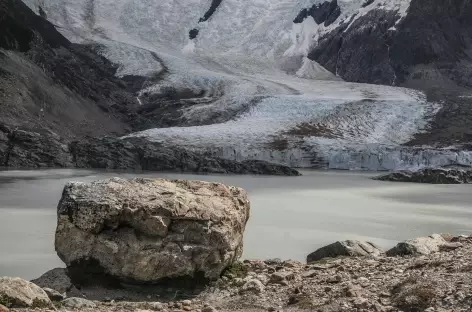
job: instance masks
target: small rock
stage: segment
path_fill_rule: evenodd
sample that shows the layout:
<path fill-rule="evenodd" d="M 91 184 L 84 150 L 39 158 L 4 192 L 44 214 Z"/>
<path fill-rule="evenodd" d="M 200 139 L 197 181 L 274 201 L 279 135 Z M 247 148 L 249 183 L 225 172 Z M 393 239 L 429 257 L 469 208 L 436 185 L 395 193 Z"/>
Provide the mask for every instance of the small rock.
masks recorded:
<path fill-rule="evenodd" d="M 265 286 L 262 283 L 262 282 L 256 279 L 253 279 L 245 283 L 242 289 L 243 292 L 251 292 L 256 294 L 260 294 L 261 293 L 265 290 Z"/>
<path fill-rule="evenodd" d="M 347 297 L 353 297 L 351 298 L 359 297 L 364 293 L 363 289 L 360 287 L 356 285 L 349 284 L 344 290 L 346 294 Z"/>
<path fill-rule="evenodd" d="M 327 285 L 324 289 L 325 292 L 330 292 L 332 289 L 332 287 L 328 286 Z"/>
<path fill-rule="evenodd" d="M 309 267 L 313 270 L 326 270 L 334 267 L 336 266 L 332 264 L 329 264 L 325 265 L 312 265 Z"/>
<path fill-rule="evenodd" d="M 283 265 L 288 268 L 293 268 L 297 267 L 302 266 L 302 263 L 299 262 L 294 260 L 288 260 L 284 262 Z"/>
<path fill-rule="evenodd" d="M 357 279 L 357 281 L 359 284 L 360 285 L 363 287 L 367 287 L 370 283 L 369 279 L 368 279 L 364 277 L 361 277 Z"/>
<path fill-rule="evenodd" d="M 338 274 L 328 279 L 327 282 L 332 284 L 339 283 L 342 281 L 342 276 Z"/>
<path fill-rule="evenodd" d="M 183 306 L 190 306 L 192 304 L 191 300 L 183 300 L 182 303 Z"/>
<path fill-rule="evenodd" d="M 3 305 L 0 304 L 0 312 L 9 312 L 9 309 Z"/>
<path fill-rule="evenodd" d="M 96 308 L 96 304 L 93 302 L 84 298 L 72 297 L 73 298 L 68 298 L 64 300 L 61 302 L 63 306 L 68 308 L 75 309 L 92 308 Z"/>
<path fill-rule="evenodd" d="M 269 259 L 264 261 L 265 264 L 268 265 L 280 265 L 284 262 L 282 260 L 278 258 L 273 258 L 275 259 Z"/>
<path fill-rule="evenodd" d="M 192 307 L 190 306 L 184 306 L 181 308 L 185 311 L 191 311 L 192 309 Z"/>
<path fill-rule="evenodd" d="M 148 305 L 149 305 L 151 309 L 155 310 L 159 310 L 158 311 L 163 309 L 163 304 L 159 302 L 149 302 Z"/>
<path fill-rule="evenodd" d="M 303 278 L 310 278 L 315 276 L 319 273 L 315 270 L 309 270 L 311 271 L 304 272 L 302 275 Z"/>
<path fill-rule="evenodd" d="M 294 273 L 292 272 L 286 272 L 282 271 L 284 272 L 277 272 L 272 274 L 271 277 L 271 282 L 276 283 L 293 279 L 294 277 Z"/>
<path fill-rule="evenodd" d="M 367 299 L 363 298 L 356 298 L 354 301 L 354 306 L 357 308 L 363 309 L 367 309 L 369 307 L 369 303 Z"/>
<path fill-rule="evenodd" d="M 68 292 L 73 288 L 75 288 L 72 283 L 68 273 L 67 269 L 61 268 L 57 268 L 49 271 L 45 273 L 38 278 L 31 281 L 33 283 L 43 288 L 49 288 L 59 292 L 60 293 L 64 293 Z"/>
<path fill-rule="evenodd" d="M 417 256 L 420 255 L 428 255 L 432 253 L 440 251 L 440 246 L 447 244 L 447 243 L 441 235 L 437 234 L 432 235 L 427 237 L 421 237 L 403 242 L 400 243 L 391 249 L 386 252 L 387 256 L 392 257 L 398 256 L 413 255 Z"/>
<path fill-rule="evenodd" d="M 7 299 L 11 303 L 13 307 L 32 307 L 33 305 L 36 307 L 44 307 L 51 306 L 52 304 L 49 298 L 42 288 L 32 283 L 27 281 L 20 278 L 0 277 L 0 297 Z"/>
<path fill-rule="evenodd" d="M 439 247 L 441 251 L 446 251 L 455 250 L 455 249 L 463 247 L 463 244 L 459 242 L 449 242 L 444 244 Z"/>
<path fill-rule="evenodd" d="M 341 256 L 347 256 L 351 257 L 362 256 L 370 256 L 377 257 L 384 254 L 383 250 L 374 244 L 370 242 L 363 242 L 351 240 L 345 241 L 339 241 L 321 248 L 312 253 L 307 256 L 307 261 L 308 263 L 326 258 L 333 258 Z"/>
<path fill-rule="evenodd" d="M 265 285 L 267 285 L 270 280 L 270 279 L 269 275 L 265 274 L 260 274 L 256 276 L 256 279 L 260 281 Z"/>
<path fill-rule="evenodd" d="M 50 299 L 53 301 L 61 301 L 65 299 L 65 295 L 60 293 L 57 291 L 53 289 L 49 288 L 45 287 L 47 288 L 43 288 L 43 289 L 49 298 Z"/>
<path fill-rule="evenodd" d="M 215 308 L 211 306 L 207 306 L 203 308 L 202 311 L 203 312 L 217 312 L 219 311 Z"/>

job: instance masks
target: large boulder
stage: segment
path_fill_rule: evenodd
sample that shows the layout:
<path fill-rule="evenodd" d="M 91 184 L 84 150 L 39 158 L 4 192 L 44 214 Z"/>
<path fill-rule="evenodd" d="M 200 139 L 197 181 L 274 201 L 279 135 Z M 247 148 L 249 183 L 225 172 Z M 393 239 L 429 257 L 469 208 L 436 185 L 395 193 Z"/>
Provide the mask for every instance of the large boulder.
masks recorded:
<path fill-rule="evenodd" d="M 141 283 L 154 283 L 165 279 L 190 278 L 194 281 L 203 281 L 217 279 L 223 270 L 241 256 L 243 244 L 243 234 L 250 210 L 250 205 L 246 192 L 240 188 L 210 182 L 138 178 L 129 180 L 116 178 L 90 183 L 70 182 L 65 187 L 58 208 L 58 222 L 55 240 L 56 252 L 69 268 L 69 272 L 84 274 L 93 273 L 116 278 L 124 282 Z"/>
<path fill-rule="evenodd" d="M 41 287 L 20 278 L 0 277 L 0 304 L 9 306 L 22 308 L 25 307 L 42 308 L 51 306 L 51 302 L 47 295 Z"/>
<path fill-rule="evenodd" d="M 418 183 L 441 184 L 465 184 L 472 183 L 472 170 L 454 169 L 434 168 L 427 168 L 422 170 L 412 171 L 403 171 L 395 172 L 380 176 L 375 178 L 376 180 L 398 182 L 411 182 Z"/>
<path fill-rule="evenodd" d="M 333 258 L 343 256 L 355 257 L 358 256 L 370 256 L 377 257 L 385 253 L 381 249 L 381 248 L 370 242 L 362 242 L 354 240 L 349 240 L 345 241 L 338 241 L 334 243 L 321 248 L 315 251 L 307 256 L 307 261 L 308 263 L 320 260 L 326 258 Z"/>
<path fill-rule="evenodd" d="M 448 246 L 448 242 L 439 234 L 434 234 L 427 237 L 421 237 L 403 242 L 399 243 L 394 247 L 386 252 L 387 256 L 394 257 L 394 256 L 417 255 L 428 255 L 432 253 L 440 251 L 442 246 Z"/>

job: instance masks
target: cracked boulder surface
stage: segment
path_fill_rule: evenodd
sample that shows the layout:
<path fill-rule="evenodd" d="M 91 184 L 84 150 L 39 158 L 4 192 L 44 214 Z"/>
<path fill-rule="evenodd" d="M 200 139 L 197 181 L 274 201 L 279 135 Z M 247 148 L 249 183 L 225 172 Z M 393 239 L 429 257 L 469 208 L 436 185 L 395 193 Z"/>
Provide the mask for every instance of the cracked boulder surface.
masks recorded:
<path fill-rule="evenodd" d="M 242 189 L 221 184 L 207 182 L 140 178 L 129 180 L 114 178 L 90 183 L 70 182 L 65 187 L 58 208 L 58 221 L 55 239 L 56 252 L 74 275 L 100 274 L 124 282 L 140 284 L 157 283 L 164 280 L 181 279 L 187 278 L 199 282 L 217 279 L 225 268 L 238 260 L 242 253 L 244 230 L 249 217 L 250 205 L 246 192 Z"/>

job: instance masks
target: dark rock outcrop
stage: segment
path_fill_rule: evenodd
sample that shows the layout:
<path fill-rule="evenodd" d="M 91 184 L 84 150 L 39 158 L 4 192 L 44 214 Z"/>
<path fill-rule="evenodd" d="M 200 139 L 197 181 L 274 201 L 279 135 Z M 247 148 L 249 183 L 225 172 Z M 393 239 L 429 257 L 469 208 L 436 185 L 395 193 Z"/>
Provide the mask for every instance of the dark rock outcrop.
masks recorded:
<path fill-rule="evenodd" d="M 221 4 L 223 0 L 212 0 L 210 7 L 205 13 L 203 17 L 199 19 L 198 23 L 200 23 L 208 21 L 213 15 L 217 9 Z M 194 28 L 189 31 L 189 39 L 193 40 L 194 39 L 198 36 L 200 30 L 198 28 Z"/>
<path fill-rule="evenodd" d="M 301 23 L 310 16 L 314 19 L 317 24 L 322 24 L 323 22 L 325 26 L 328 26 L 335 22 L 341 13 L 341 9 L 338 4 L 336 0 L 332 0 L 330 1 L 326 1 L 321 4 L 314 4 L 311 8 L 302 10 L 293 21 L 295 23 Z"/>
<path fill-rule="evenodd" d="M 381 84 L 394 84 L 396 79 L 396 75 L 391 63 L 389 54 L 390 44 L 388 38 L 390 31 L 389 29 L 394 25 L 397 19 L 396 12 L 374 9 L 364 16 L 359 18 L 351 24 L 346 22 L 320 39 L 319 43 L 308 55 L 309 58 L 317 61 L 330 71 L 340 76 L 347 81 Z"/>
<path fill-rule="evenodd" d="M 342 256 L 354 257 L 363 256 L 370 256 L 377 257 L 383 255 L 384 253 L 381 248 L 372 243 L 368 242 L 364 242 L 349 240 L 345 241 L 339 241 L 321 248 L 315 251 L 307 256 L 307 263 L 321 260 L 325 258 L 334 258 Z"/>
<path fill-rule="evenodd" d="M 13 128 L 2 125 L 0 127 L 0 167 L 23 168 L 65 167 L 70 167 L 72 158 L 69 152 L 68 142 L 64 140 L 59 136 L 53 132 L 42 129 L 38 129 L 38 131 L 29 131 L 17 128 Z"/>
<path fill-rule="evenodd" d="M 121 139 L 109 137 L 77 141 L 71 143 L 70 148 L 74 166 L 78 168 L 128 169 L 146 170 L 155 171 L 173 171 L 207 173 L 253 174 L 287 175 L 295 176 L 300 174 L 297 171 L 286 166 L 268 163 L 263 161 L 249 161 L 239 162 L 217 158 L 203 154 L 179 148 L 167 147 L 159 143 L 150 142 L 144 139 L 138 138 Z"/>
<path fill-rule="evenodd" d="M 472 170 L 454 169 L 445 169 L 439 168 L 435 169 L 430 168 L 414 171 L 405 171 L 395 172 L 377 177 L 374 179 L 382 181 L 405 182 L 423 183 L 434 184 L 465 184 L 472 183 Z"/>
<path fill-rule="evenodd" d="M 87 138 L 73 141 L 65 140 L 53 132 L 41 130 L 36 132 L 19 129 L 14 129 L 1 125 L 0 130 L 0 167 L 19 168 L 85 168 L 131 170 L 168 171 L 204 173 L 245 174 L 283 175 L 292 176 L 298 176 L 300 172 L 286 166 L 261 161 L 251 160 L 240 162 L 224 159 L 176 147 L 167 147 L 161 144 L 152 142 L 139 138 L 122 139 L 115 137 Z"/>
<path fill-rule="evenodd" d="M 212 2 L 209 9 L 207 11 L 201 19 L 200 17 L 199 23 L 207 21 L 214 13 L 218 7 L 219 7 L 223 0 L 212 0 Z"/>
<path fill-rule="evenodd" d="M 429 71 L 425 72 L 422 66 L 429 65 L 438 70 L 439 74 L 461 85 L 471 85 L 470 75 L 472 68 L 468 54 L 472 37 L 472 4 L 466 0 L 457 0 L 435 3 L 425 0 L 412 0 L 407 15 L 397 23 L 399 17 L 396 11 L 374 9 L 359 18 L 347 29 L 351 21 L 347 20 L 334 31 L 322 38 L 316 48 L 309 54 L 310 58 L 318 62 L 332 72 L 337 74 L 348 81 L 399 85 L 410 80 L 426 79 Z M 362 61 L 360 67 L 357 61 Z M 369 5 L 369 1 L 364 4 Z"/>

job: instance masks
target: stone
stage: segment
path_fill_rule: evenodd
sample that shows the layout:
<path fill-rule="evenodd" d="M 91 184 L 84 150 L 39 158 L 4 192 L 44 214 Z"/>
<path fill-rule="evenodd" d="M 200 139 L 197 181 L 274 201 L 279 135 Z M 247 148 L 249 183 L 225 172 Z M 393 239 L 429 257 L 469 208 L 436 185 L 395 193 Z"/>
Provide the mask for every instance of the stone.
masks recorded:
<path fill-rule="evenodd" d="M 283 266 L 289 268 L 293 268 L 303 266 L 303 264 L 301 262 L 293 260 L 288 260 L 284 262 L 283 261 Z"/>
<path fill-rule="evenodd" d="M 440 251 L 440 247 L 447 243 L 441 235 L 437 234 L 432 235 L 427 237 L 421 237 L 403 242 L 399 243 L 391 249 L 386 252 L 387 256 L 392 257 L 398 256 L 413 255 L 428 255 L 432 253 Z"/>
<path fill-rule="evenodd" d="M 96 304 L 92 301 L 83 298 L 73 297 L 72 298 L 68 298 L 64 300 L 61 302 L 64 307 L 74 309 L 94 308 L 97 308 Z"/>
<path fill-rule="evenodd" d="M 189 300 L 183 300 L 182 303 L 183 306 L 189 306 L 193 303 Z"/>
<path fill-rule="evenodd" d="M 269 259 L 264 261 L 265 264 L 268 265 L 274 266 L 278 265 L 282 265 L 283 263 L 283 261 L 279 258 L 275 258 L 273 259 Z"/>
<path fill-rule="evenodd" d="M 439 247 L 441 251 L 446 251 L 455 250 L 455 249 L 463 247 L 463 244 L 459 242 L 447 242 Z"/>
<path fill-rule="evenodd" d="M 251 279 L 253 280 L 250 280 L 243 285 L 242 290 L 244 292 L 250 292 L 256 294 L 262 294 L 260 293 L 264 292 L 265 288 L 264 284 L 260 281 L 256 279 Z"/>
<path fill-rule="evenodd" d="M 342 276 L 338 274 L 336 275 L 335 275 L 327 279 L 327 282 L 332 284 L 336 284 L 341 282 L 342 280 Z"/>
<path fill-rule="evenodd" d="M 310 270 L 308 271 L 303 273 L 302 276 L 304 278 L 310 278 L 316 276 L 318 273 L 318 271 L 314 270 Z"/>
<path fill-rule="evenodd" d="M 9 309 L 6 307 L 4 305 L 0 304 L 0 312 L 9 312 Z"/>
<path fill-rule="evenodd" d="M 294 274 L 293 272 L 289 272 L 281 271 L 279 272 L 273 273 L 270 278 L 270 282 L 275 283 L 276 283 L 293 279 L 294 278 Z"/>
<path fill-rule="evenodd" d="M 217 312 L 219 311 L 215 308 L 211 306 L 207 306 L 203 308 L 202 311 L 203 312 Z"/>
<path fill-rule="evenodd" d="M 54 290 L 60 293 L 65 293 L 69 291 L 74 287 L 68 274 L 67 269 L 61 268 L 55 268 L 45 273 L 38 278 L 31 281 L 33 283 L 43 288 L 49 288 Z"/>
<path fill-rule="evenodd" d="M 260 274 L 256 276 L 256 279 L 262 282 L 262 284 L 266 285 L 268 284 L 270 280 L 270 276 L 267 274 Z"/>
<path fill-rule="evenodd" d="M 52 305 L 50 300 L 47 295 L 41 287 L 20 278 L 0 277 L 0 298 L 3 303 L 7 302 L 13 307 L 18 307 L 22 308 L 31 307 L 48 307 Z"/>
<path fill-rule="evenodd" d="M 88 183 L 73 182 L 66 185 L 58 207 L 58 220 L 55 243 L 57 253 L 71 271 L 85 275 L 91 271 L 99 270 L 105 274 L 126 282 L 139 284 L 156 282 L 165 278 L 190 278 L 195 282 L 218 279 L 223 270 L 240 258 L 242 251 L 244 230 L 249 217 L 250 204 L 246 193 L 243 189 L 216 183 L 193 181 L 136 178 L 129 180 L 118 178 Z"/>
<path fill-rule="evenodd" d="M 351 298 L 361 297 L 364 293 L 365 291 L 360 286 L 351 284 L 348 284 L 345 288 L 344 290 L 346 294 L 347 297 L 353 297 Z"/>
<path fill-rule="evenodd" d="M 57 291 L 53 289 L 49 288 L 45 287 L 47 288 L 43 288 L 43 289 L 49 298 L 50 300 L 55 301 L 60 301 L 65 299 L 65 295 L 60 293 Z"/>
<path fill-rule="evenodd" d="M 321 248 L 315 251 L 307 256 L 307 261 L 308 263 L 321 260 L 325 258 L 334 258 L 342 256 L 372 256 L 376 257 L 380 256 L 384 253 L 379 247 L 372 243 L 368 242 L 363 242 L 351 240 L 345 241 L 339 241 Z"/>
<path fill-rule="evenodd" d="M 354 301 L 354 306 L 361 309 L 367 309 L 369 307 L 369 303 L 367 299 L 363 298 L 356 298 Z"/>

